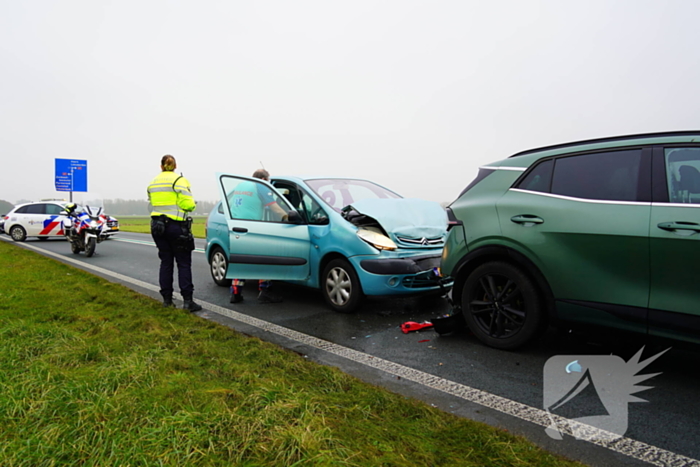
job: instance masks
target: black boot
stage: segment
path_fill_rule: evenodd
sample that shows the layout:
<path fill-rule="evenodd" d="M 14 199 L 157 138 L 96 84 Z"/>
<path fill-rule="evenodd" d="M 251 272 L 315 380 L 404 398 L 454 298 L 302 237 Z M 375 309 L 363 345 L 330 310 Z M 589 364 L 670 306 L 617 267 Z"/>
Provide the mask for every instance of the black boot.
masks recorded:
<path fill-rule="evenodd" d="M 175 307 L 175 305 L 173 302 L 172 297 L 164 297 L 163 300 L 163 306 L 164 308 Z"/>
<path fill-rule="evenodd" d="M 198 304 L 192 299 L 184 299 L 183 308 L 191 312 L 196 312 L 202 310 L 202 306 Z"/>
<path fill-rule="evenodd" d="M 232 293 L 230 296 L 230 303 L 239 303 L 243 301 L 243 297 L 241 293 L 235 294 L 236 293 Z"/>

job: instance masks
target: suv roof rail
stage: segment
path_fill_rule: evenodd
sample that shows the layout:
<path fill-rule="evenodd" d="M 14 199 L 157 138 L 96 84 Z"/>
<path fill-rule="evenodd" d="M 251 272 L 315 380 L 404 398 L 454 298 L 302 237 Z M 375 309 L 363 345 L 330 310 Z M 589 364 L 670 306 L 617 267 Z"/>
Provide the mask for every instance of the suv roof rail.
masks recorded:
<path fill-rule="evenodd" d="M 591 139 L 540 147 L 519 152 L 508 157 L 510 158 L 543 151 L 596 143 L 612 142 L 622 140 L 630 139 L 653 138 L 679 136 L 689 136 L 696 135 L 700 137 L 700 130 L 690 130 L 686 131 L 675 131 L 652 133 L 647 133 L 626 135 Z"/>

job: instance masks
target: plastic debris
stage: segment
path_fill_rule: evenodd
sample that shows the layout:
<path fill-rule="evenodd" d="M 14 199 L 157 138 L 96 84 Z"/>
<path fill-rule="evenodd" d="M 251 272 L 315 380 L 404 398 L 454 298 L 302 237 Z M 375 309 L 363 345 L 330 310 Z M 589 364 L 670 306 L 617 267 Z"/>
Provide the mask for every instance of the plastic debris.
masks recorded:
<path fill-rule="evenodd" d="M 434 325 L 432 323 L 427 321 L 420 323 L 412 321 L 409 321 L 401 324 L 401 328 L 404 333 L 408 333 L 414 331 L 418 331 L 425 328 L 430 328 Z"/>

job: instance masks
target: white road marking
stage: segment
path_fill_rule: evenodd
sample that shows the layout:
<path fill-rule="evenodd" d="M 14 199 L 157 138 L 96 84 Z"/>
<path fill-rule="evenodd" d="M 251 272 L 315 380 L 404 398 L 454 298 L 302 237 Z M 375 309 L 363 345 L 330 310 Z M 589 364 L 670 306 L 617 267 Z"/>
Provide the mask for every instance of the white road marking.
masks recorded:
<path fill-rule="evenodd" d="M 700 467 L 700 460 L 688 457 L 639 441 L 624 437 L 619 437 L 612 433 L 549 413 L 543 410 L 433 375 L 311 336 L 210 303 L 198 300 L 204 309 L 278 335 L 305 345 L 310 346 L 387 373 L 500 412 L 546 428 L 556 421 L 559 427 L 569 427 L 564 431 L 571 436 L 571 429 L 574 425 L 586 431 L 591 437 L 587 441 L 615 452 L 661 467 Z M 159 292 L 159 287 L 142 281 L 24 243 L 18 245 L 78 266 L 154 292 Z M 176 292 L 176 298 L 181 299 L 180 295 Z M 8 242 L 11 240 L 0 237 Z"/>
<path fill-rule="evenodd" d="M 145 241 L 120 237 L 118 238 L 113 238 L 109 240 L 111 241 L 115 241 L 129 243 L 138 244 L 155 247 L 155 243 L 151 241 Z M 194 252 L 199 253 L 203 253 L 206 251 L 203 249 L 199 248 L 195 248 Z"/>

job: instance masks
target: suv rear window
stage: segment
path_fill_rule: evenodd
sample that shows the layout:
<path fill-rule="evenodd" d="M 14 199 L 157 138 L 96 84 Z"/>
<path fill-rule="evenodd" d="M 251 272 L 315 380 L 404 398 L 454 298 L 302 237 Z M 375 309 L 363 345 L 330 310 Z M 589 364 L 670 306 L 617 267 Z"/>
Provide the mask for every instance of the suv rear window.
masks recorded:
<path fill-rule="evenodd" d="M 642 153 L 641 149 L 590 154 L 560 158 L 555 161 L 552 183 L 551 193 L 580 198 L 590 199 L 624 201 L 636 201 L 637 197 Z"/>
<path fill-rule="evenodd" d="M 639 192 L 645 192 L 646 186 L 640 188 L 640 181 L 648 171 L 642 170 L 643 162 L 642 149 L 634 149 L 560 157 L 541 161 L 528 172 L 517 183 L 515 188 L 531 191 L 549 193 L 578 198 L 617 201 L 637 201 L 646 197 Z"/>
<path fill-rule="evenodd" d="M 536 166 L 517 184 L 516 188 L 532 191 L 543 192 L 549 192 L 550 190 L 553 166 L 554 164 L 552 159 L 546 160 L 540 163 Z"/>

